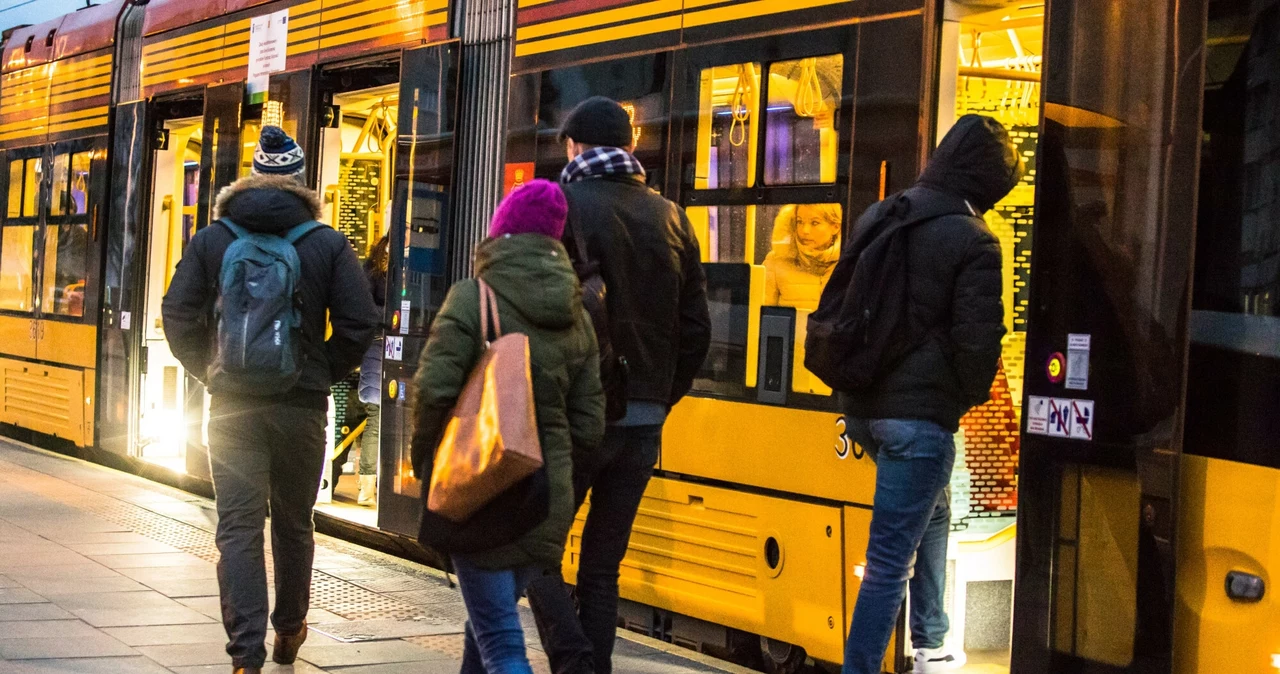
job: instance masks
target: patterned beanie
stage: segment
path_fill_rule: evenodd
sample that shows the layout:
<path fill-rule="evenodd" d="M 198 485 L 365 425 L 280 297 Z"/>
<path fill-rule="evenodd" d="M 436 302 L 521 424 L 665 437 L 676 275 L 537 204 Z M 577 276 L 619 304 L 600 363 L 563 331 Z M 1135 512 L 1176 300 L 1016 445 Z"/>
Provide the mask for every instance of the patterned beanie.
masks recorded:
<path fill-rule="evenodd" d="M 305 157 L 302 149 L 282 128 L 275 126 L 265 126 L 261 129 L 259 141 L 254 153 L 253 164 L 253 173 L 261 175 L 273 175 L 296 176 L 301 175 L 305 169 Z"/>

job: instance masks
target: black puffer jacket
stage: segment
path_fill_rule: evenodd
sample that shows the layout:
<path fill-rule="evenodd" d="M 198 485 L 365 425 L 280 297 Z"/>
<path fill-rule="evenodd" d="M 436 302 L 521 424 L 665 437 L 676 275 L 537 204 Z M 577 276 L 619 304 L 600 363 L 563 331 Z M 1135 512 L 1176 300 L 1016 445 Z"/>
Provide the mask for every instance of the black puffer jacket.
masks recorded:
<path fill-rule="evenodd" d="M 606 284 L 612 348 L 626 358 L 629 365 L 629 400 L 675 405 L 690 389 L 709 349 L 711 332 L 705 280 L 698 244 L 684 210 L 647 187 L 639 175 L 591 178 L 563 186 L 569 205 L 568 226 L 579 229 L 585 238 L 589 256 L 599 263 Z M 565 246 L 572 252 L 576 249 L 570 233 L 566 232 Z"/>
<path fill-rule="evenodd" d="M 930 420 L 950 430 L 957 431 L 960 418 L 972 408 L 989 400 L 990 388 L 998 367 L 1002 338 L 1005 333 L 1001 245 L 977 214 L 986 211 L 1011 191 L 1022 175 L 1022 166 L 1002 125 L 986 116 L 965 115 L 941 142 L 915 187 L 908 191 L 915 207 L 975 215 L 945 215 L 917 225 L 908 231 L 909 303 L 905 335 L 921 344 L 901 359 L 886 375 L 865 391 L 841 394 L 845 415 L 857 418 L 909 418 Z M 872 206 L 859 220 L 858 228 L 878 218 L 887 201 Z"/>
<path fill-rule="evenodd" d="M 221 406 L 237 402 L 252 404 L 275 401 L 326 410 L 330 385 L 348 375 L 359 364 L 372 339 L 378 318 L 364 271 L 345 236 L 326 226 L 308 234 L 295 245 L 302 265 L 300 288 L 303 318 L 301 347 L 305 361 L 297 388 L 283 396 L 245 401 L 230 401 L 214 393 L 213 404 Z M 162 322 L 171 350 L 187 370 L 202 380 L 206 376 L 216 329 L 213 318 L 217 282 L 224 253 L 235 237 L 228 228 L 216 223 L 199 231 L 189 242 L 162 303 Z M 319 218 L 322 209 L 316 194 L 288 177 L 254 175 L 235 182 L 218 194 L 215 217 L 225 217 L 250 231 L 282 233 L 299 224 Z M 333 330 L 326 341 L 326 311 Z"/>

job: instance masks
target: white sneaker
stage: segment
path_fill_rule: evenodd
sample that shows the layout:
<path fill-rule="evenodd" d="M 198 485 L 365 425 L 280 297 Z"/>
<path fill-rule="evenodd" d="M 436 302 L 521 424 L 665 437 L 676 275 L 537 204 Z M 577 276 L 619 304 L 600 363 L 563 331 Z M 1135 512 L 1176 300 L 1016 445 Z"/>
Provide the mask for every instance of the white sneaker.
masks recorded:
<path fill-rule="evenodd" d="M 913 674 L 933 674 L 953 671 L 965 665 L 967 658 L 962 650 L 955 653 L 950 653 L 944 648 L 936 649 L 919 649 L 915 651 Z"/>

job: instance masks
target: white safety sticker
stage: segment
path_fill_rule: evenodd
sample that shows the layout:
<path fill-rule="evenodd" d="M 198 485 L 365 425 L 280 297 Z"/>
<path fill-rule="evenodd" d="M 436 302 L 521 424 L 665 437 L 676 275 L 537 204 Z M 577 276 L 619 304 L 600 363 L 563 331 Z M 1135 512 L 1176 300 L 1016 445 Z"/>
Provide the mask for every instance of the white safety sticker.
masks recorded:
<path fill-rule="evenodd" d="M 404 335 L 409 333 L 409 323 L 411 311 L 411 301 L 402 299 L 400 313 L 400 323 L 399 328 L 400 334 Z"/>
<path fill-rule="evenodd" d="M 120 329 L 125 330 L 129 330 L 131 326 L 131 312 L 126 311 L 122 311 L 120 315 Z"/>
<path fill-rule="evenodd" d="M 1070 407 L 1071 401 L 1067 399 L 1054 398 L 1049 401 L 1049 422 L 1048 435 L 1055 437 L 1070 437 Z"/>
<path fill-rule="evenodd" d="M 1093 401 L 1071 400 L 1070 413 L 1071 425 L 1070 438 L 1089 441 L 1093 440 L 1094 406 Z"/>
<path fill-rule="evenodd" d="M 1026 433 L 1045 435 L 1048 431 L 1049 413 L 1049 399 L 1044 397 L 1039 397 L 1031 396 L 1029 399 L 1029 408 L 1027 412 L 1027 424 Z"/>
<path fill-rule="evenodd" d="M 1068 345 L 1065 382 L 1065 388 L 1071 390 L 1087 390 L 1089 385 L 1091 335 L 1085 334 L 1069 334 L 1068 339 Z"/>
<path fill-rule="evenodd" d="M 393 361 L 403 361 L 403 351 L 404 337 L 390 336 L 386 338 L 384 354 L 385 359 Z"/>

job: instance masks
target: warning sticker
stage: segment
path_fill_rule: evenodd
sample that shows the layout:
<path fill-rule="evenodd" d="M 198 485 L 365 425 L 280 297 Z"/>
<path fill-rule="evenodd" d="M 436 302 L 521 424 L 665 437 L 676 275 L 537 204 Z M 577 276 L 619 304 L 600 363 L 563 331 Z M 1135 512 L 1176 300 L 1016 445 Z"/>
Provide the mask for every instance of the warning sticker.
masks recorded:
<path fill-rule="evenodd" d="M 1094 403 L 1091 401 L 1071 400 L 1070 414 L 1071 422 L 1070 437 L 1074 439 L 1092 441 L 1093 437 Z"/>
<path fill-rule="evenodd" d="M 396 361 L 403 361 L 403 351 L 404 337 L 390 336 L 386 338 L 384 356 L 387 360 Z"/>
<path fill-rule="evenodd" d="M 400 323 L 399 328 L 400 334 L 404 335 L 409 333 L 409 326 L 411 311 L 411 301 L 407 300 L 401 300 L 400 319 Z"/>
<path fill-rule="evenodd" d="M 1068 336 L 1068 348 L 1065 373 L 1065 388 L 1072 390 L 1087 390 L 1089 385 L 1089 379 L 1091 336 L 1086 334 L 1073 334 Z"/>
<path fill-rule="evenodd" d="M 1070 410 L 1071 400 L 1054 398 L 1049 400 L 1049 422 L 1048 435 L 1055 437 L 1070 437 Z"/>
<path fill-rule="evenodd" d="M 1029 399 L 1029 408 L 1027 411 L 1027 424 L 1026 431 L 1027 433 L 1044 435 L 1048 433 L 1049 413 L 1049 399 L 1044 397 L 1039 397 L 1031 396 Z"/>

